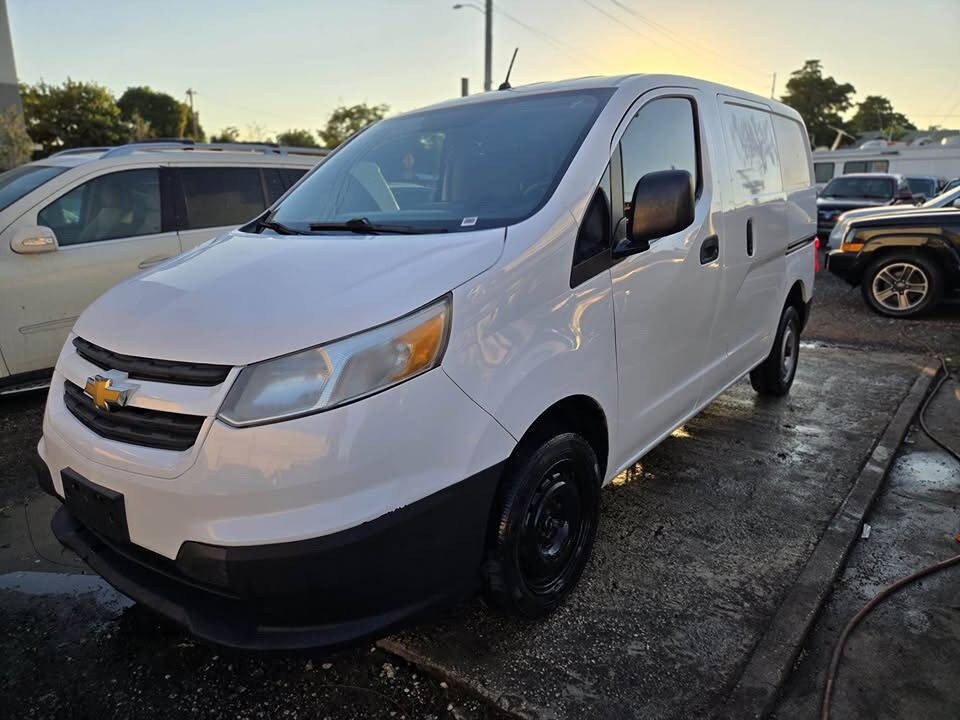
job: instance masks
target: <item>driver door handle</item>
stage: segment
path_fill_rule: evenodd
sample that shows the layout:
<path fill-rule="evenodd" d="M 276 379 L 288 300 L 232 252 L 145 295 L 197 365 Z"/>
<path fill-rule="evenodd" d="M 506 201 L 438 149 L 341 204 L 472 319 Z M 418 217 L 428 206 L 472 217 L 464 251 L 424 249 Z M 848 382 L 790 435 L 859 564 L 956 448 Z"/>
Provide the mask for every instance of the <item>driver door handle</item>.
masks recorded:
<path fill-rule="evenodd" d="M 713 262 L 717 260 L 719 256 L 719 240 L 718 235 L 714 234 L 704 239 L 700 248 L 700 262 L 702 266 Z"/>

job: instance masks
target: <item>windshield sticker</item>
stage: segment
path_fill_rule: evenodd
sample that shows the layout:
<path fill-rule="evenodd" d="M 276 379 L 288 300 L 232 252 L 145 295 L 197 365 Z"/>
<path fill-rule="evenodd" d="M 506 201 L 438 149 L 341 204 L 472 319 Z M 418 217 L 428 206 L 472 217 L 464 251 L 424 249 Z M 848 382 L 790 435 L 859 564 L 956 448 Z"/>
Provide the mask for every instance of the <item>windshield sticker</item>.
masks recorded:
<path fill-rule="evenodd" d="M 461 223 L 461 227 L 468 227 L 476 225 L 478 218 L 476 215 L 471 217 L 464 217 Z"/>

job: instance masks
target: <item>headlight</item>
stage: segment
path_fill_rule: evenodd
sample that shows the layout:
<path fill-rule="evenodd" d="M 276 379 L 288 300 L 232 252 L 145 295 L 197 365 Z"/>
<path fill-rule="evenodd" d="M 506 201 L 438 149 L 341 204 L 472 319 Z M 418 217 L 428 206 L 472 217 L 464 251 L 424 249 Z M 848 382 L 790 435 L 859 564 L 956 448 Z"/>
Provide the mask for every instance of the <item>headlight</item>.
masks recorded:
<path fill-rule="evenodd" d="M 227 396 L 218 415 L 224 422 L 238 427 L 269 422 L 326 410 L 378 392 L 436 367 L 441 361 L 449 332 L 451 299 L 448 295 L 432 304 L 390 323 L 320 346 L 251 365 L 243 369 Z"/>

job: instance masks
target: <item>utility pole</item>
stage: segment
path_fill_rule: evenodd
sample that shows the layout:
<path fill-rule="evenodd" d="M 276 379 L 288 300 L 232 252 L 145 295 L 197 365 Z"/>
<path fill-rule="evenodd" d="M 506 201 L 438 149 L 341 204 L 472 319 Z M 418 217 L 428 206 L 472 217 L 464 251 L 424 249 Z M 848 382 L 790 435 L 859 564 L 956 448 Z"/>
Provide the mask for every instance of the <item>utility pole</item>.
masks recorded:
<path fill-rule="evenodd" d="M 492 35 L 493 13 L 493 0 L 486 0 L 485 7 L 485 63 L 484 90 L 489 92 L 492 88 Z"/>
<path fill-rule="evenodd" d="M 189 101 L 192 129 L 192 134 L 194 139 L 197 139 L 198 135 L 198 120 L 196 112 L 194 110 L 194 95 L 198 93 L 191 88 L 187 88 L 186 93 Z"/>
<path fill-rule="evenodd" d="M 772 75 L 772 77 L 771 96 L 770 94 L 771 99 L 775 99 L 776 76 L 776 72 L 775 71 Z"/>

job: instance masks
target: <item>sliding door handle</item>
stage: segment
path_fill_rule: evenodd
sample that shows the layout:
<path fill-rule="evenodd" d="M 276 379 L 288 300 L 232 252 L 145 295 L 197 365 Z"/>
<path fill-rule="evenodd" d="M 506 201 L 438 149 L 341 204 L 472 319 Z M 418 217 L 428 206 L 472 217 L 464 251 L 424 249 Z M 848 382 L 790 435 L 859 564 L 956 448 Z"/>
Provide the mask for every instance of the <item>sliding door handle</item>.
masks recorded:
<path fill-rule="evenodd" d="M 703 265 L 711 263 L 715 261 L 719 258 L 719 237 L 715 234 L 704 239 L 700 248 L 700 263 Z"/>

